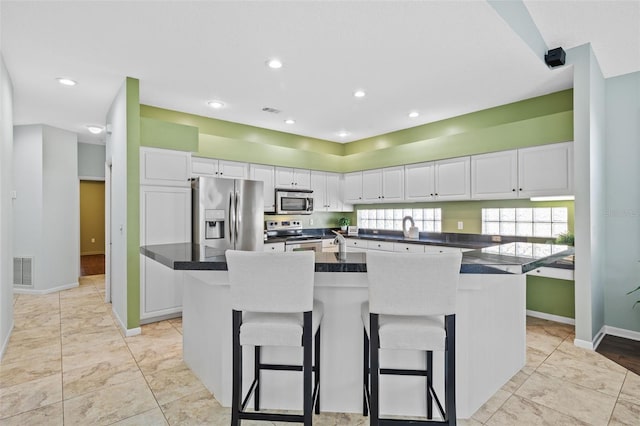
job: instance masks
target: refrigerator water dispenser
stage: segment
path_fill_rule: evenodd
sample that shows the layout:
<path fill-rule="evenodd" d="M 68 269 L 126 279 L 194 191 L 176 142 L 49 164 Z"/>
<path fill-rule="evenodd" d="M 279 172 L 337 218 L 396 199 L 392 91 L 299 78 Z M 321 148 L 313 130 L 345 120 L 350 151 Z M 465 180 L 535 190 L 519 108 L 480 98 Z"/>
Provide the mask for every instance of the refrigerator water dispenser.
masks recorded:
<path fill-rule="evenodd" d="M 219 210 L 205 209 L 205 239 L 220 239 L 224 238 L 224 217 L 225 213 L 224 210 Z"/>

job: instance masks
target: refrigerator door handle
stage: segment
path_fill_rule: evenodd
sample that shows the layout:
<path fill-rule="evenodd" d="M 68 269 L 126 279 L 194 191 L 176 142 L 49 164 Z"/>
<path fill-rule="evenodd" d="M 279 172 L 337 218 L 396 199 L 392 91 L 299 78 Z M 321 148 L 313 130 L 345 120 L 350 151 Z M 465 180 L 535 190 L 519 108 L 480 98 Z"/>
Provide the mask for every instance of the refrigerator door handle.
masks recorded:
<path fill-rule="evenodd" d="M 238 203 L 239 195 L 237 191 L 235 193 L 234 217 L 235 235 L 236 240 L 235 243 L 236 243 L 240 240 L 238 223 L 240 219 L 239 217 L 238 210 Z"/>
<path fill-rule="evenodd" d="M 233 224 L 235 220 L 234 213 L 233 208 L 232 210 L 233 204 L 233 193 L 230 193 L 229 196 L 228 222 L 229 236 L 230 242 L 232 247 L 235 248 L 233 233 Z"/>

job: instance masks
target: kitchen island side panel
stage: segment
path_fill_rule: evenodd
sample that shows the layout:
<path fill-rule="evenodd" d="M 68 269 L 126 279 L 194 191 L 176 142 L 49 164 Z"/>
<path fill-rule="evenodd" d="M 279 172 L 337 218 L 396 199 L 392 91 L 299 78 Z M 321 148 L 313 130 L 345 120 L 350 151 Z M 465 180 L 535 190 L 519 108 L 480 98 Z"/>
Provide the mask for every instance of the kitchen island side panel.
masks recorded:
<path fill-rule="evenodd" d="M 462 274 L 459 289 L 456 332 L 457 392 L 458 418 L 468 418 L 526 364 L 525 275 Z M 362 408 L 362 364 L 363 334 L 360 307 L 368 297 L 365 273 L 319 273 L 315 274 L 315 297 L 324 302 L 325 309 L 321 331 L 321 411 L 359 413 Z M 183 315 L 184 361 L 224 407 L 231 405 L 231 312 L 227 271 L 186 271 Z M 424 378 L 382 376 L 381 382 L 381 412 L 388 414 L 424 415 L 425 409 Z M 297 409 L 302 408 L 301 391 L 301 374 L 296 372 L 264 372 L 261 401 L 264 408 Z M 424 353 L 408 351 L 382 351 L 381 360 L 384 367 L 424 367 Z M 289 348 L 263 348 L 264 362 L 301 362 L 301 350 Z M 244 385 L 247 390 L 252 379 L 253 350 L 244 348 Z M 434 382 L 438 391 L 442 391 L 443 353 L 434 353 Z"/>

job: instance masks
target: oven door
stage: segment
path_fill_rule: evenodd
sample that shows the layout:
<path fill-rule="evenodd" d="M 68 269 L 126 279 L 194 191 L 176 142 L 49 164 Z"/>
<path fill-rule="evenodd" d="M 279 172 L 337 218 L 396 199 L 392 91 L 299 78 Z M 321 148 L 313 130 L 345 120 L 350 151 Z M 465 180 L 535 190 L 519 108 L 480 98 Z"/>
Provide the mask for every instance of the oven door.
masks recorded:
<path fill-rule="evenodd" d="M 298 251 L 306 251 L 310 250 L 318 253 L 322 252 L 322 241 L 308 241 L 306 242 L 285 243 L 285 249 L 287 252 Z"/>

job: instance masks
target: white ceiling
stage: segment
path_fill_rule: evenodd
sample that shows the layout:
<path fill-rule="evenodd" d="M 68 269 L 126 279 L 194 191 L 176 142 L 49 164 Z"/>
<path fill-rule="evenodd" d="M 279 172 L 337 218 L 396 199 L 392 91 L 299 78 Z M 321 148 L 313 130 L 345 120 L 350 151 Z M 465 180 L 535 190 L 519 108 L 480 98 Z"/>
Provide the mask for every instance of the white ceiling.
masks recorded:
<path fill-rule="evenodd" d="M 140 79 L 140 103 L 338 142 L 348 142 L 561 90 L 572 87 L 572 67 L 548 68 L 485 0 L 451 1 L 127 1 L 107 2 L 9 1 L 0 1 L 1 51 L 14 85 L 14 124 L 42 123 L 77 132 L 81 141 L 91 142 L 103 139 L 89 134 L 85 125 L 103 123 L 112 100 L 127 75 Z M 606 78 L 640 70 L 640 0 L 626 1 L 524 1 L 549 48 L 570 48 L 590 41 Z M 271 57 L 281 58 L 285 66 L 279 70 L 268 69 L 264 62 Z M 61 87 L 54 78 L 67 76 L 79 82 L 74 88 Z M 213 98 L 226 102 L 226 108 L 214 111 L 206 103 Z M 357 88 L 367 91 L 366 97 L 357 100 L 352 95 Z M 262 107 L 278 108 L 279 114 L 263 112 Z M 415 109 L 421 116 L 411 119 L 406 115 Z M 347 138 L 337 136 L 342 129 L 351 133 Z M 284 124 L 286 118 L 296 119 L 295 125 Z"/>

